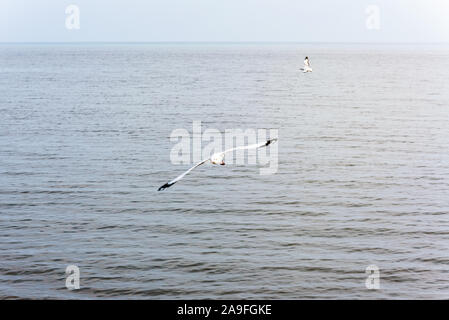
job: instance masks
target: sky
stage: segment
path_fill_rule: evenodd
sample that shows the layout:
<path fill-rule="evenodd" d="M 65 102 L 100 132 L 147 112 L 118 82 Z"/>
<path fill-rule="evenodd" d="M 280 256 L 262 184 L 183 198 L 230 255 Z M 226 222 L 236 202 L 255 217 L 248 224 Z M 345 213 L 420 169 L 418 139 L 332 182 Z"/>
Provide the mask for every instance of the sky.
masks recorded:
<path fill-rule="evenodd" d="M 394 43 L 424 43 L 449 42 L 449 0 L 248 0 L 58 0 L 0 0 L 0 42 L 179 42 L 327 42 Z M 71 15 L 66 13 L 66 8 L 70 5 L 76 5 L 79 10 L 79 29 L 66 26 L 66 19 Z"/>

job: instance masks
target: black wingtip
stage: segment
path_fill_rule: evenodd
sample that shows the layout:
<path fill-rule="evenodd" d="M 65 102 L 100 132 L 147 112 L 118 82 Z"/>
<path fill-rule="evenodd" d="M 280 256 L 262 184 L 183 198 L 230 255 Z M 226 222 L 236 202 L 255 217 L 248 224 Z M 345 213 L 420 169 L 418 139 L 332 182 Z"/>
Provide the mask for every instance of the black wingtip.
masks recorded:
<path fill-rule="evenodd" d="M 168 188 L 174 184 L 174 183 L 167 183 L 158 188 L 158 191 L 161 191 L 167 188 Z"/>
<path fill-rule="evenodd" d="M 270 145 L 271 143 L 276 141 L 278 139 L 271 139 L 267 140 L 267 141 L 265 145 L 266 146 Z"/>

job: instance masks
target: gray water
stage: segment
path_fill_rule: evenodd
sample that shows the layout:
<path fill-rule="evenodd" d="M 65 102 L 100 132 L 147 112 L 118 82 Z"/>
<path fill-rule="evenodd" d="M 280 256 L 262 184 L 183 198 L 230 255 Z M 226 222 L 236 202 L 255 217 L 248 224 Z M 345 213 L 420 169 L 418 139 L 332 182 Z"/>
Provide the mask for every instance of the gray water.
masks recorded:
<path fill-rule="evenodd" d="M 0 298 L 137 298 L 156 299 L 179 298 L 259 298 L 263 299 L 352 298 L 449 298 L 449 49 L 429 47 L 240 44 L 166 45 L 110 45 L 0 45 Z M 180 127 L 192 131 L 192 121 L 202 121 L 202 129 L 279 128 L 279 170 L 273 175 L 260 175 L 258 165 L 203 166 L 171 188 L 159 193 L 156 188 L 191 166 L 170 163 L 171 131 Z M 67 264 L 79 266 L 81 290 L 69 291 L 65 286 Z M 380 268 L 380 290 L 367 290 L 365 268 L 374 264 Z M 305 54 L 310 57 L 314 72 L 305 75 L 299 71 Z"/>

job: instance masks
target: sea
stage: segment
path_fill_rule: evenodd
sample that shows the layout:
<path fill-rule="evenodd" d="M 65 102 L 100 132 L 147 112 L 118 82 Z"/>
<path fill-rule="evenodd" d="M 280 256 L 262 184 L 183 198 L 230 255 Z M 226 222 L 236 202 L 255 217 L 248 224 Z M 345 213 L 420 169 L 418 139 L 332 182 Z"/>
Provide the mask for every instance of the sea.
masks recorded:
<path fill-rule="evenodd" d="M 0 44 L 0 299 L 449 299 L 449 47 L 441 45 L 254 43 L 79 43 L 69 44 L 31 43 L 27 44 Z M 164 192 L 157 189 L 195 164 L 173 162 L 174 132 L 181 130 L 192 133 L 194 123 L 200 122 L 202 133 L 210 129 L 223 134 L 227 129 L 277 130 L 275 173 L 261 174 L 261 164 L 201 165 Z M 301 72 L 305 55 L 309 57 L 313 73 Z M 73 287 L 79 275 L 79 289 Z"/>

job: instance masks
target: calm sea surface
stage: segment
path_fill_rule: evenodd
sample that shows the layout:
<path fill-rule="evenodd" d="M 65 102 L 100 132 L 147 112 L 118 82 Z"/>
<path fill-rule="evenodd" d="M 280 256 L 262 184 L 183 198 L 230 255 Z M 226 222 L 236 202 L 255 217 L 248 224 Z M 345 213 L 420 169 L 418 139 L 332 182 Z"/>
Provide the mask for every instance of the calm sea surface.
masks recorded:
<path fill-rule="evenodd" d="M 154 298 L 255 298 L 292 299 L 315 298 L 449 298 L 449 50 L 442 48 L 286 45 L 0 45 L 0 298 Z M 190 166 L 170 163 L 170 151 L 175 143 L 169 139 L 172 129 L 192 129 L 192 121 L 202 121 L 202 129 L 279 128 L 277 174 L 261 176 L 257 165 L 202 166 L 170 189 L 157 193 L 157 188 Z M 80 267 L 81 290 L 69 291 L 65 286 L 67 264 Z M 365 288 L 365 267 L 374 264 L 380 268 L 380 291 Z M 306 75 L 298 71 L 306 54 L 310 57 L 314 72 Z"/>

